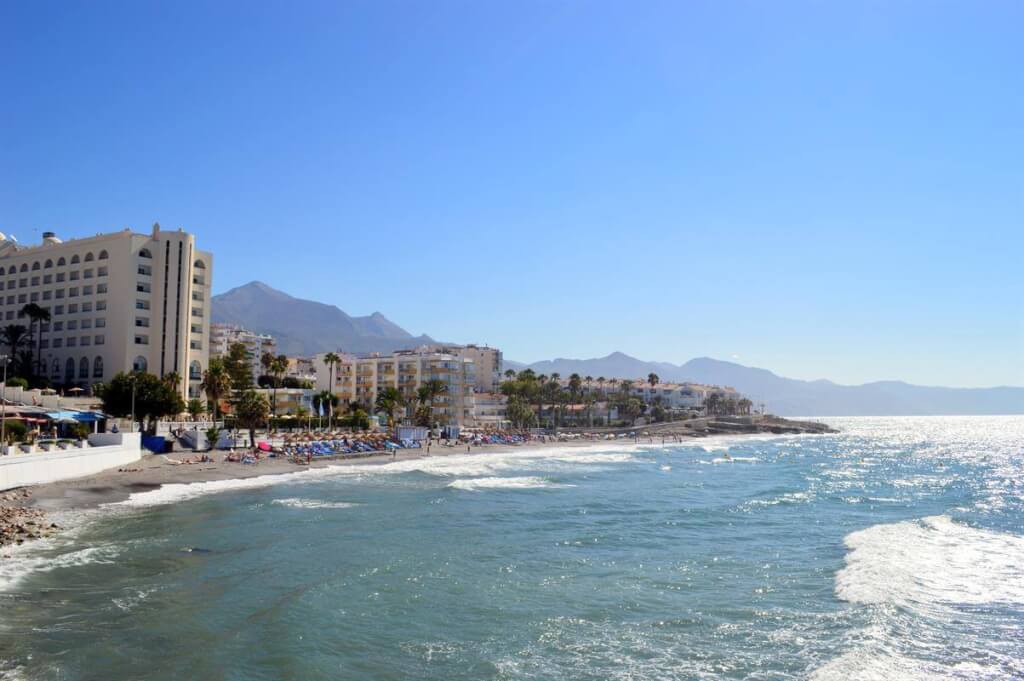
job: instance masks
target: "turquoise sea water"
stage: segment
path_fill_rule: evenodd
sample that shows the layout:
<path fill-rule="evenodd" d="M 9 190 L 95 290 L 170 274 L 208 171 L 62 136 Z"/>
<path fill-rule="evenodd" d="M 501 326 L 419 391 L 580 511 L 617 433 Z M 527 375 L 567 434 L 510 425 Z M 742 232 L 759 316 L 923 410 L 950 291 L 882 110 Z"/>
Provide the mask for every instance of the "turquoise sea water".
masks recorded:
<path fill-rule="evenodd" d="M 105 510 L 56 541 L 3 552 L 0 571 L 0 678 L 23 679 L 846 679 L 1008 679 L 1024 677 L 1024 419 L 1017 417 L 830 419 L 843 434 L 731 440 L 471 455 L 319 472 L 269 484 L 265 479 L 170 488 L 135 496 L 128 504 Z"/>

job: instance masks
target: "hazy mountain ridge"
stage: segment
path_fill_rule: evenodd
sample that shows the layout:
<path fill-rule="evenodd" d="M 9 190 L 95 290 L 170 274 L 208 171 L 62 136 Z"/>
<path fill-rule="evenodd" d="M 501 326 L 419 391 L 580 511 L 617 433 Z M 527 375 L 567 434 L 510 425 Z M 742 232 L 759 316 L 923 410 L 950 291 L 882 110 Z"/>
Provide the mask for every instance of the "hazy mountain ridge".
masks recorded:
<path fill-rule="evenodd" d="M 956 388 L 920 386 L 898 381 L 881 381 L 858 385 L 841 385 L 828 380 L 807 381 L 782 377 L 770 371 L 705 357 L 691 360 L 681 365 L 664 362 L 647 362 L 616 351 L 606 357 L 583 360 L 559 358 L 528 364 L 506 362 L 507 367 L 518 369 L 529 367 L 539 374 L 557 372 L 565 376 L 575 372 L 583 376 L 614 378 L 642 378 L 653 372 L 666 381 L 683 381 L 732 386 L 758 403 L 764 402 L 770 411 L 782 415 L 853 416 L 858 415 L 945 415 L 968 414 L 1024 414 L 1024 387 Z"/>
<path fill-rule="evenodd" d="M 335 306 L 294 297 L 256 280 L 212 297 L 212 322 L 237 324 L 256 332 L 272 334 L 277 340 L 280 353 L 305 356 L 341 349 L 348 352 L 385 352 L 413 347 L 434 341 L 428 335 L 414 336 L 379 312 L 364 317 L 353 317 Z"/>

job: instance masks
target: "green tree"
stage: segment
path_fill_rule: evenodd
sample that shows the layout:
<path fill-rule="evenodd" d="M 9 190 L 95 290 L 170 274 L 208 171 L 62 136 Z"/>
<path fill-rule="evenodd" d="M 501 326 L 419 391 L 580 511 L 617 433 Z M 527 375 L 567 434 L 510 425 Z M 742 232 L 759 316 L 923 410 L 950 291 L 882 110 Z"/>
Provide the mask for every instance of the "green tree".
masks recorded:
<path fill-rule="evenodd" d="M 105 414 L 121 417 L 129 417 L 132 413 L 134 384 L 134 413 L 141 430 L 146 430 L 145 426 L 148 419 L 152 425 L 160 418 L 177 415 L 185 411 L 185 405 L 179 393 L 166 382 L 152 374 L 141 372 L 119 372 L 102 389 L 100 396 Z"/>
<path fill-rule="evenodd" d="M 430 379 L 422 383 L 417 390 L 417 402 L 420 404 L 416 411 L 416 418 L 418 425 L 426 425 L 426 427 L 432 427 L 436 420 L 434 414 L 434 409 L 437 398 L 447 392 L 447 384 L 438 379 Z"/>
<path fill-rule="evenodd" d="M 647 381 L 652 389 L 660 382 L 660 378 L 657 374 L 653 372 L 648 374 Z"/>
<path fill-rule="evenodd" d="M 506 408 L 506 415 L 514 427 L 521 430 L 531 427 L 536 422 L 536 416 L 530 403 L 527 399 L 519 395 L 513 395 L 507 399 Z"/>
<path fill-rule="evenodd" d="M 0 334 L 3 342 L 8 347 L 8 355 L 12 363 L 12 368 L 13 373 L 25 373 L 24 368 L 18 365 L 19 352 L 28 342 L 28 328 L 21 324 L 10 324 L 5 326 Z"/>
<path fill-rule="evenodd" d="M 219 403 L 231 391 L 231 380 L 223 361 L 221 358 L 214 358 L 209 361 L 208 369 L 204 372 L 200 387 L 204 392 L 212 405 L 213 421 L 216 423 L 218 417 Z"/>
<path fill-rule="evenodd" d="M 255 429 L 266 422 L 269 415 L 269 409 L 266 399 L 251 388 L 242 392 L 238 398 L 234 407 L 235 420 L 238 426 L 248 430 L 250 437 L 250 447 L 255 447 Z"/>
<path fill-rule="evenodd" d="M 36 357 L 35 361 L 29 360 L 30 373 L 33 376 L 38 376 L 42 373 L 38 365 L 38 359 L 41 355 L 42 323 L 50 321 L 51 317 L 50 312 L 46 309 L 33 302 L 23 306 L 18 313 L 18 317 L 29 317 L 29 343 L 30 353 L 34 353 L 30 357 Z M 38 337 L 35 335 L 38 328 Z"/>
<path fill-rule="evenodd" d="M 721 397 L 716 393 L 711 393 L 706 396 L 703 404 L 706 415 L 710 416 L 718 414 L 721 406 Z"/>
<path fill-rule="evenodd" d="M 229 346 L 227 354 L 223 358 L 223 365 L 229 377 L 232 391 L 239 394 L 251 389 L 253 381 L 252 376 L 251 356 L 243 343 L 234 343 Z"/>
<path fill-rule="evenodd" d="M 334 376 L 335 367 L 341 362 L 341 357 L 337 354 L 333 352 L 329 352 L 324 355 L 323 360 L 329 371 L 329 389 L 332 393 L 335 389 Z"/>
<path fill-rule="evenodd" d="M 386 387 L 378 392 L 375 405 L 377 411 L 387 414 L 387 424 L 390 429 L 394 426 L 395 418 L 395 412 L 404 405 L 404 401 L 400 392 L 396 387 Z"/>
<path fill-rule="evenodd" d="M 193 421 L 198 420 L 201 415 L 205 412 L 205 408 L 201 400 L 193 398 L 187 401 L 186 409 Z"/>

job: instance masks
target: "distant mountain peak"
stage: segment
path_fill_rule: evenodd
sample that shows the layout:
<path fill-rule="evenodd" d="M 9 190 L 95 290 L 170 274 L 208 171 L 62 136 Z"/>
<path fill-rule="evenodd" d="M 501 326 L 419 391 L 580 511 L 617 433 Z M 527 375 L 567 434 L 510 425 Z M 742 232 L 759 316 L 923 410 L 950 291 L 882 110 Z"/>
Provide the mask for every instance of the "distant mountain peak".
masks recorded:
<path fill-rule="evenodd" d="M 292 355 L 306 355 L 339 350 L 356 353 L 371 352 L 385 352 L 413 347 L 434 341 L 428 335 L 414 336 L 378 311 L 363 317 L 351 317 L 337 306 L 299 298 L 274 288 L 262 281 L 255 280 L 213 297 L 213 322 L 237 324 L 254 331 L 273 335 L 277 340 L 280 351 Z"/>

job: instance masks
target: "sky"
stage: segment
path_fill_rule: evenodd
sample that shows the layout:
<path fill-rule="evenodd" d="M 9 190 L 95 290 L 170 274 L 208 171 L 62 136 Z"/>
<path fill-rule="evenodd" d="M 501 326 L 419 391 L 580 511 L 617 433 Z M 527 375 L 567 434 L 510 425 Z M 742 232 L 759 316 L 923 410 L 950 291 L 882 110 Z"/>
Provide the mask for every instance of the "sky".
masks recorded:
<path fill-rule="evenodd" d="M 47 229 L 67 238 L 121 229 L 185 228 L 215 257 L 215 293 L 258 279 L 296 296 L 332 303 L 353 315 L 380 311 L 416 335 L 495 345 L 517 361 L 601 356 L 617 350 L 648 360 L 677 362 L 705 355 L 771 369 L 784 376 L 854 383 L 886 379 L 950 386 L 1024 385 L 1024 4 L 1017 2 L 450 2 L 0 2 L 0 230 L 32 243 Z"/>

